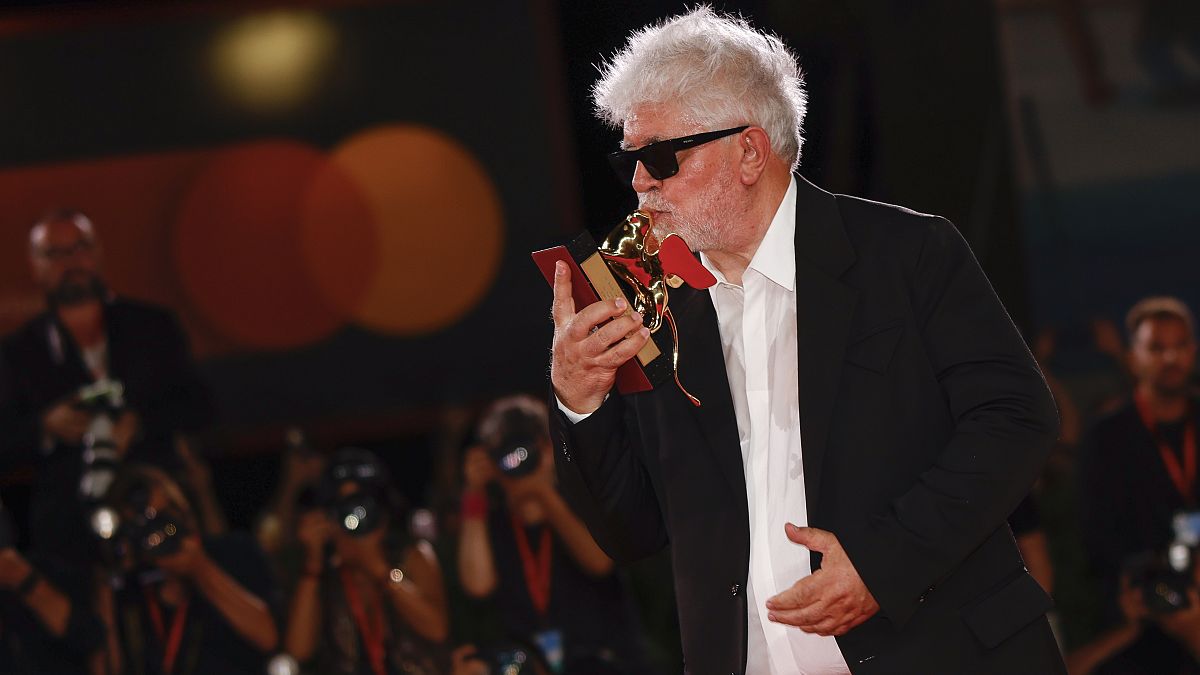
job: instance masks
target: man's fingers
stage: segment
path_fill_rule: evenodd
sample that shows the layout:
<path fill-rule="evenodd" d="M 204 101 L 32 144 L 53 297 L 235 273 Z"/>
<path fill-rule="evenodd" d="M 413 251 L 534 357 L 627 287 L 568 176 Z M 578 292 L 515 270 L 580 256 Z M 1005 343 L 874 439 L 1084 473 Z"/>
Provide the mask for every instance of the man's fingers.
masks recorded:
<path fill-rule="evenodd" d="M 836 536 L 825 530 L 809 527 L 799 527 L 788 522 L 785 526 L 785 532 L 789 540 L 812 550 L 825 553 L 838 544 Z"/>
<path fill-rule="evenodd" d="M 582 341 L 590 336 L 594 328 L 603 323 L 620 315 L 626 311 L 628 305 L 622 297 L 615 300 L 603 300 L 592 304 L 580 310 L 570 321 L 567 336 L 577 341 Z"/>
<path fill-rule="evenodd" d="M 556 261 L 553 288 L 552 317 L 556 327 L 561 327 L 575 315 L 575 307 L 572 292 L 571 276 L 568 272 L 568 265 L 562 261 Z"/>
<path fill-rule="evenodd" d="M 592 355 L 599 355 L 628 336 L 636 332 L 641 325 L 641 316 L 635 312 L 627 315 L 618 316 L 599 328 L 586 339 L 585 353 Z"/>
<path fill-rule="evenodd" d="M 819 601 L 820 582 L 824 575 L 820 569 L 812 574 L 799 580 L 791 587 L 768 599 L 766 605 L 769 610 L 794 610 L 808 607 L 815 604 Z"/>
<path fill-rule="evenodd" d="M 646 343 L 649 338 L 649 330 L 642 327 L 619 342 L 606 353 L 598 357 L 604 365 L 611 368 L 616 368 L 622 365 L 637 354 Z"/>

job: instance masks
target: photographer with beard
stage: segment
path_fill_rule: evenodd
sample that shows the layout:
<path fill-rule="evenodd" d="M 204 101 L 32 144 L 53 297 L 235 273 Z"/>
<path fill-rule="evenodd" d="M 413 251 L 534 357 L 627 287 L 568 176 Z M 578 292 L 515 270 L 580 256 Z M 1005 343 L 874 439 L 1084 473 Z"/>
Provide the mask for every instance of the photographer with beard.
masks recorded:
<path fill-rule="evenodd" d="M 6 465 L 34 459 L 38 465 L 31 499 L 30 536 L 34 549 L 76 561 L 95 561 L 96 551 L 80 496 L 86 446 L 101 436 L 117 461 L 134 460 L 174 468 L 174 435 L 206 426 L 212 414 L 209 394 L 195 372 L 184 334 L 176 319 L 164 309 L 117 297 L 110 292 L 101 273 L 101 247 L 91 220 L 80 211 L 62 210 L 49 213 L 32 227 L 29 239 L 29 258 L 33 276 L 45 294 L 47 309 L 0 343 L 2 401 L 0 413 L 6 428 L 0 439 L 0 453 Z M 103 482 L 90 488 L 99 500 L 105 486 Z M 102 414 L 109 419 L 94 427 Z M 101 414 L 96 402 L 108 407 Z M 95 396 L 86 395 L 90 385 Z"/>
<path fill-rule="evenodd" d="M 1080 484 L 1085 544 L 1111 629 L 1069 657 L 1071 672 L 1172 674 L 1200 672 L 1200 597 L 1196 590 L 1197 568 L 1186 550 L 1195 550 L 1197 520 L 1187 518 L 1200 510 L 1200 484 L 1197 480 L 1197 428 L 1200 424 L 1200 402 L 1189 388 L 1197 353 L 1193 315 L 1183 302 L 1171 297 L 1151 297 L 1138 302 L 1129 312 L 1126 323 L 1130 342 L 1129 367 L 1136 380 L 1133 401 L 1099 421 L 1084 438 L 1080 454 Z"/>

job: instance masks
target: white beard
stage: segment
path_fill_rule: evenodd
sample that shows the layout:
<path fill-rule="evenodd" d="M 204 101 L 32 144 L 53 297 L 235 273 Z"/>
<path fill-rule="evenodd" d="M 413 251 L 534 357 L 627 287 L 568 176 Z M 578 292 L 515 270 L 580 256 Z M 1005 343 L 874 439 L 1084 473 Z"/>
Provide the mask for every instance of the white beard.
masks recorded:
<path fill-rule="evenodd" d="M 659 191 L 653 190 L 639 194 L 639 208 L 662 212 L 656 223 L 656 234 L 660 240 L 668 234 L 675 233 L 682 237 L 692 251 L 705 251 L 722 247 L 723 233 L 727 228 L 722 225 L 732 214 L 730 195 L 732 190 L 733 175 L 723 167 L 717 175 L 730 177 L 728 183 L 714 182 L 707 185 L 704 190 L 684 205 L 669 201 L 663 197 Z"/>

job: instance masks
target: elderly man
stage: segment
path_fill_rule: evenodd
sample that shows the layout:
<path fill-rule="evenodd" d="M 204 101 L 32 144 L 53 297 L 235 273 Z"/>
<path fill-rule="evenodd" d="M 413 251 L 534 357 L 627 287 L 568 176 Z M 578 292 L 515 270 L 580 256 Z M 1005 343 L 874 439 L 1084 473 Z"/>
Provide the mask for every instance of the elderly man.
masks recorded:
<path fill-rule="evenodd" d="M 719 281 L 710 290 L 672 290 L 688 390 L 703 402 L 697 408 L 673 385 L 625 397 L 612 390 L 616 368 L 638 352 L 649 334 L 619 299 L 576 309 L 564 264 L 556 270 L 551 378 L 557 410 L 551 421 L 561 483 L 600 544 L 617 561 L 629 561 L 671 546 L 686 668 L 690 673 L 1063 673 L 1063 665 L 1044 614 L 1052 603 L 1026 571 L 1005 520 L 1033 483 L 1057 432 L 1057 413 L 1041 373 L 959 233 L 944 219 L 823 191 L 796 176 L 806 98 L 797 61 L 781 41 L 704 7 L 635 33 L 605 67 L 593 95 L 600 115 L 623 130 L 623 150 L 612 155 L 660 230 L 681 234 Z"/>
<path fill-rule="evenodd" d="M 37 459 L 39 464 L 31 506 L 31 535 L 34 548 L 80 562 L 96 555 L 79 498 L 83 443 L 95 414 L 79 400 L 80 388 L 103 379 L 121 382 L 125 405 L 114 415 L 111 437 L 119 456 L 170 466 L 175 464 L 174 434 L 206 425 L 212 413 L 208 391 L 195 373 L 183 331 L 174 317 L 165 310 L 112 296 L 101 274 L 101 248 L 93 224 L 84 213 L 64 209 L 46 215 L 31 228 L 29 256 L 33 276 L 45 293 L 47 309 L 0 343 L 0 412 L 6 424 L 0 447 L 6 459 Z"/>

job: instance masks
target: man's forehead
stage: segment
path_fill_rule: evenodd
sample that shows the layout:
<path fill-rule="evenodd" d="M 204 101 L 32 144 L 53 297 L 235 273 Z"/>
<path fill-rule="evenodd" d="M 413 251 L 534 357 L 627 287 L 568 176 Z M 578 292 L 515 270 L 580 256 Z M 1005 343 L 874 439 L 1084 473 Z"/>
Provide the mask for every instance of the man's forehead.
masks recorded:
<path fill-rule="evenodd" d="M 642 147 L 647 144 L 694 133 L 697 125 L 688 116 L 682 115 L 675 106 L 664 104 L 644 104 L 635 108 L 625 119 L 623 125 L 623 136 L 621 144 L 625 149 Z"/>
<path fill-rule="evenodd" d="M 51 219 L 38 224 L 30 233 L 30 243 L 36 246 L 52 245 L 65 243 L 70 244 L 81 239 L 94 240 L 94 233 L 90 220 L 83 216 L 77 216 Z"/>

